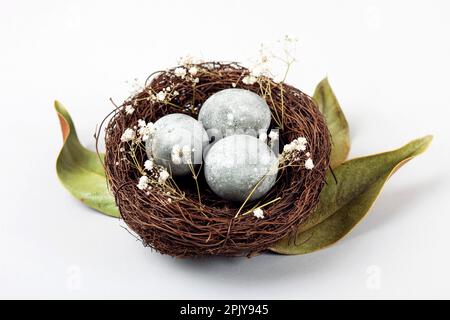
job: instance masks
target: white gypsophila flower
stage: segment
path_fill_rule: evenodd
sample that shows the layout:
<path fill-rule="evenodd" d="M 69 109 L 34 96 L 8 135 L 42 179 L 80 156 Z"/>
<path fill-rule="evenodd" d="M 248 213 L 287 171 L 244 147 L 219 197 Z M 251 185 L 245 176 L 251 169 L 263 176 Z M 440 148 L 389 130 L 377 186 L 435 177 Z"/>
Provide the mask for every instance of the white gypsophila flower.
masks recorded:
<path fill-rule="evenodd" d="M 175 75 L 183 79 L 184 79 L 187 73 L 186 69 L 183 67 L 179 67 L 175 69 L 174 72 Z"/>
<path fill-rule="evenodd" d="M 135 108 L 131 105 L 127 105 L 125 108 L 125 110 L 126 114 L 130 115 L 134 113 L 133 112 L 135 111 Z"/>
<path fill-rule="evenodd" d="M 235 88 L 237 84 L 236 83 L 232 83 L 232 87 Z"/>
<path fill-rule="evenodd" d="M 310 157 L 311 153 L 310 155 L 310 152 L 306 152 L 305 156 L 306 154 L 306 157 Z"/>
<path fill-rule="evenodd" d="M 178 61 L 179 64 L 182 65 L 186 66 L 189 65 L 194 64 L 195 60 L 196 60 L 193 56 L 188 54 L 188 55 L 185 56 L 180 58 Z"/>
<path fill-rule="evenodd" d="M 143 190 L 145 190 L 148 186 L 149 178 L 146 176 L 141 176 L 137 185 L 138 189 Z"/>
<path fill-rule="evenodd" d="M 156 129 L 153 122 L 148 122 L 150 123 L 147 123 L 146 127 L 145 131 L 146 129 L 146 134 L 153 135 L 155 133 Z"/>
<path fill-rule="evenodd" d="M 180 165 L 182 162 L 182 148 L 177 144 L 173 146 L 171 152 L 171 158 L 172 162 L 176 165 Z"/>
<path fill-rule="evenodd" d="M 288 144 L 285 145 L 283 149 L 283 153 L 288 154 L 292 153 L 296 151 L 305 151 L 307 142 L 306 138 L 302 137 L 298 137 L 300 138 L 295 139 Z"/>
<path fill-rule="evenodd" d="M 305 144 L 295 143 L 294 145 L 294 149 L 298 151 L 304 151 L 306 150 L 306 146 Z"/>
<path fill-rule="evenodd" d="M 251 73 L 254 78 L 257 78 L 263 76 L 270 76 L 270 69 L 266 63 L 262 64 L 260 64 L 255 66 L 252 68 L 251 69 Z"/>
<path fill-rule="evenodd" d="M 310 158 L 308 158 L 305 162 L 305 168 L 309 170 L 312 170 L 314 168 L 314 164 L 312 159 Z"/>
<path fill-rule="evenodd" d="M 136 136 L 136 132 L 132 129 L 131 128 L 127 128 L 124 132 L 121 137 L 121 141 L 124 142 L 130 141 L 134 140 Z"/>
<path fill-rule="evenodd" d="M 199 81 L 200 81 L 198 77 L 192 80 L 195 84 L 199 83 Z"/>
<path fill-rule="evenodd" d="M 260 141 L 262 141 L 264 143 L 268 142 L 267 141 L 267 133 L 263 132 L 260 132 L 258 137 Z"/>
<path fill-rule="evenodd" d="M 291 142 L 292 146 L 293 144 L 293 149 L 299 151 L 304 151 L 306 150 L 306 146 L 307 142 L 306 138 L 302 137 L 299 137 Z"/>
<path fill-rule="evenodd" d="M 167 96 L 166 92 L 162 91 L 158 92 L 156 95 L 156 99 L 161 102 L 165 100 L 166 98 L 166 94 Z"/>
<path fill-rule="evenodd" d="M 198 67 L 194 66 L 193 66 L 189 68 L 188 72 L 192 75 L 196 75 L 198 72 Z"/>
<path fill-rule="evenodd" d="M 167 181 L 166 180 L 170 177 L 170 175 L 165 169 L 163 170 L 159 173 L 158 183 L 163 184 Z"/>
<path fill-rule="evenodd" d="M 144 164 L 144 166 L 145 170 L 150 171 L 153 169 L 153 164 L 154 166 L 153 160 L 149 160 L 151 159 L 147 160 L 146 160 Z"/>
<path fill-rule="evenodd" d="M 251 85 L 255 83 L 256 83 L 257 79 L 254 75 L 249 75 L 245 76 L 242 80 L 243 83 L 247 85 Z"/>
<path fill-rule="evenodd" d="M 302 144 L 306 145 L 307 143 L 307 139 L 304 137 L 298 137 L 296 140 L 298 144 Z"/>
<path fill-rule="evenodd" d="M 183 162 L 186 164 L 191 164 L 192 162 L 191 154 L 192 150 L 190 146 L 188 145 L 184 145 L 182 148 L 182 152 Z"/>
<path fill-rule="evenodd" d="M 297 143 L 296 146 L 296 150 L 301 151 L 305 151 L 306 149 L 306 145 L 304 144 Z"/>
<path fill-rule="evenodd" d="M 291 143 L 284 145 L 283 149 L 283 153 L 291 153 L 294 149 L 295 146 Z"/>
<path fill-rule="evenodd" d="M 146 134 L 141 137 L 141 138 L 143 142 L 147 142 L 151 137 L 150 135 L 146 135 Z"/>
<path fill-rule="evenodd" d="M 175 90 L 175 92 L 174 90 L 172 94 L 174 95 L 172 96 L 178 96 L 179 94 L 179 92 Z"/>
<path fill-rule="evenodd" d="M 201 58 L 195 57 L 189 54 L 185 56 L 184 56 L 179 59 L 178 60 L 178 64 L 187 67 L 191 66 L 195 64 L 200 64 L 204 62 Z"/>
<path fill-rule="evenodd" d="M 145 126 L 140 126 L 138 132 L 142 139 L 142 141 L 146 142 L 147 140 L 153 136 L 155 132 L 155 128 L 153 122 L 149 122 L 146 125 L 144 121 Z"/>
<path fill-rule="evenodd" d="M 271 130 L 268 136 L 270 139 L 271 140 L 278 140 L 279 138 L 279 133 L 277 131 L 273 130 Z"/>
<path fill-rule="evenodd" d="M 145 120 L 141 119 L 139 119 L 138 122 L 138 127 L 141 128 L 146 126 L 146 124 Z"/>
<path fill-rule="evenodd" d="M 262 209 L 260 208 L 256 208 L 258 209 L 253 210 L 253 214 L 256 218 L 261 219 L 265 218 L 264 217 L 264 213 Z"/>

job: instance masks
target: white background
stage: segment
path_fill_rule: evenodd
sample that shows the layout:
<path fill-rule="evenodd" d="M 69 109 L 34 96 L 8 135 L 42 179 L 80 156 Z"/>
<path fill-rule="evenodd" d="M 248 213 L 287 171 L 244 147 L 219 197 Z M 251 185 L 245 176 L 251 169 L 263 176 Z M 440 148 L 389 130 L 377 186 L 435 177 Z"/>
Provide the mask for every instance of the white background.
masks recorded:
<path fill-rule="evenodd" d="M 0 225 L 0 298 L 226 298 L 450 298 L 450 272 L 449 140 L 450 3 L 444 1 L 124 1 L 0 1 L 0 102 L 1 106 Z M 206 59 L 243 61 L 256 55 L 261 42 L 277 40 L 287 33 L 299 38 L 298 60 L 288 81 L 311 95 L 316 83 L 328 75 L 350 123 L 352 140 L 352 157 L 396 148 L 414 138 L 431 133 L 436 137 L 429 151 L 406 165 L 390 180 L 367 218 L 347 238 L 331 248 L 305 256 L 263 255 L 255 258 L 182 260 L 160 255 L 144 247 L 124 230 L 120 221 L 97 213 L 77 202 L 60 186 L 55 173 L 55 160 L 61 145 L 60 128 L 52 105 L 54 98 L 62 101 L 72 114 L 82 142 L 92 149 L 94 128 L 111 108 L 110 97 L 119 102 L 127 97 L 133 87 L 126 81 L 143 80 L 152 71 L 173 66 L 181 55 L 191 54 Z"/>

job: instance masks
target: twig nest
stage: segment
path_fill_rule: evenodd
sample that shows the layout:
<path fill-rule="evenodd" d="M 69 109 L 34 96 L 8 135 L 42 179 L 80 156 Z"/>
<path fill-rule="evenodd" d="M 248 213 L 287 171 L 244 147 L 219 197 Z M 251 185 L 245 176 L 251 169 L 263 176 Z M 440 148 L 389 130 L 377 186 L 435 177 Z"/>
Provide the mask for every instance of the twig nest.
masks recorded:
<path fill-rule="evenodd" d="M 233 256 L 251 255 L 265 250 L 286 236 L 295 234 L 299 227 L 307 218 L 317 204 L 329 163 L 330 145 L 329 133 L 323 117 L 311 98 L 297 89 L 285 83 L 278 83 L 267 77 L 259 77 L 255 83 L 243 82 L 243 78 L 250 74 L 249 70 L 237 64 L 210 62 L 181 66 L 153 75 L 145 85 L 144 89 L 128 99 L 116 110 L 106 129 L 105 140 L 105 165 L 108 181 L 123 219 L 129 228 L 144 244 L 164 254 L 181 257 L 218 255 Z M 141 147 L 138 137 L 131 141 L 121 138 L 127 128 L 132 133 L 139 120 L 153 123 L 170 114 L 183 113 L 195 119 L 207 99 L 216 93 L 234 87 L 252 92 L 268 103 L 272 117 L 270 128 L 279 128 L 280 149 L 302 136 L 306 142 L 298 152 L 294 150 L 286 161 L 296 161 L 300 165 L 280 167 L 275 183 L 265 195 L 257 200 L 250 201 L 241 209 L 242 204 L 223 199 L 216 194 L 206 181 L 203 174 L 210 169 L 198 171 L 197 181 L 190 175 L 167 177 L 165 170 L 151 165 L 145 146 Z M 314 161 L 314 166 L 307 169 L 305 160 L 310 156 Z M 267 114 L 260 126 L 267 129 Z M 184 139 L 177 142 L 183 145 Z"/>
<path fill-rule="evenodd" d="M 174 113 L 162 117 L 154 123 L 155 132 L 153 138 L 146 140 L 146 150 L 148 158 L 153 158 L 156 163 L 169 169 L 172 174 L 176 176 L 191 174 L 193 167 L 198 167 L 202 162 L 202 151 L 207 145 L 209 140 L 206 132 L 200 123 L 195 119 L 185 114 L 178 113 Z"/>
<path fill-rule="evenodd" d="M 205 158 L 205 177 L 209 186 L 216 194 L 222 198 L 233 201 L 244 202 L 247 198 L 251 201 L 258 199 L 265 195 L 274 185 L 276 180 L 278 169 L 278 158 L 267 145 L 255 137 L 247 135 L 232 135 L 220 140 L 211 147 Z"/>
<path fill-rule="evenodd" d="M 198 118 L 205 128 L 210 136 L 216 141 L 223 137 L 234 134 L 246 134 L 255 136 L 260 132 L 266 133 L 269 127 L 271 119 L 271 113 L 269 107 L 264 99 L 257 94 L 249 90 L 234 88 L 222 90 L 213 94 L 205 101 L 200 110 Z"/>

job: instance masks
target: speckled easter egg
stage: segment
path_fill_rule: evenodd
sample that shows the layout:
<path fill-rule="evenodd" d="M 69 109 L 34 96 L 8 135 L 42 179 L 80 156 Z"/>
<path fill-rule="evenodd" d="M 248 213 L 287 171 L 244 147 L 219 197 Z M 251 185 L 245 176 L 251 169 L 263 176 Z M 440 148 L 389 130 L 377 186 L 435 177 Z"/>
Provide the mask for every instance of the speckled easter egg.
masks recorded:
<path fill-rule="evenodd" d="M 146 151 L 149 158 L 153 158 L 156 163 L 165 167 L 172 172 L 173 175 L 183 175 L 190 174 L 191 170 L 188 164 L 190 160 L 195 166 L 202 162 L 202 149 L 206 147 L 209 141 L 206 131 L 197 120 L 187 115 L 178 113 L 174 113 L 165 116 L 161 118 L 154 123 L 155 133 L 153 137 L 146 142 Z M 173 156 L 174 151 L 177 153 Z"/>
<path fill-rule="evenodd" d="M 200 110 L 198 118 L 208 132 L 209 136 L 214 136 L 216 141 L 222 137 L 234 134 L 246 134 L 256 136 L 261 130 L 265 132 L 268 130 L 271 119 L 271 113 L 269 107 L 263 98 L 251 91 L 242 89 L 233 88 L 220 91 L 212 95 L 205 101 Z"/>
<path fill-rule="evenodd" d="M 216 194 L 222 198 L 233 201 L 243 202 L 260 181 L 260 184 L 251 195 L 250 200 L 255 200 L 261 198 L 272 188 L 276 181 L 278 166 L 278 159 L 271 149 L 264 143 L 252 136 L 246 135 L 233 135 L 224 138 L 215 143 L 208 152 L 204 160 L 204 171 L 206 180 L 209 186 Z"/>

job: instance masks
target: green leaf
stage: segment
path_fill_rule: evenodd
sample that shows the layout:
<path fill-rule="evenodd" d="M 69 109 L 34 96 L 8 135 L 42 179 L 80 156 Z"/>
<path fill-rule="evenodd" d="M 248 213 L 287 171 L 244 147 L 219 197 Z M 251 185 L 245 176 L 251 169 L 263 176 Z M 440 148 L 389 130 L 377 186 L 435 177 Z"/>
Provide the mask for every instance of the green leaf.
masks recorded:
<path fill-rule="evenodd" d="M 415 140 L 397 150 L 351 160 L 344 163 L 335 169 L 336 183 L 330 171 L 327 175 L 326 185 L 321 193 L 319 204 L 311 216 L 300 228 L 295 239 L 287 237 L 275 245 L 271 250 L 281 254 L 306 254 L 330 246 L 348 234 L 353 228 L 367 213 L 378 196 L 387 179 L 399 168 L 409 160 L 425 151 L 431 142 L 431 135 Z"/>
<path fill-rule="evenodd" d="M 91 151 L 83 147 L 79 140 L 72 120 L 69 114 L 62 104 L 55 100 L 54 106 L 59 118 L 63 137 L 63 146 L 57 159 L 56 167 L 58 177 L 67 190 L 75 197 L 90 207 L 107 215 L 115 217 L 119 217 L 120 215 L 113 196 L 108 189 L 104 169 L 97 153 Z"/>
<path fill-rule="evenodd" d="M 332 138 L 332 148 L 330 158 L 330 164 L 332 168 L 335 168 L 346 160 L 348 156 L 350 148 L 349 127 L 346 119 L 339 104 L 335 95 L 332 90 L 327 78 L 324 78 L 317 86 L 313 95 L 313 98 L 316 102 L 325 119 Z"/>

